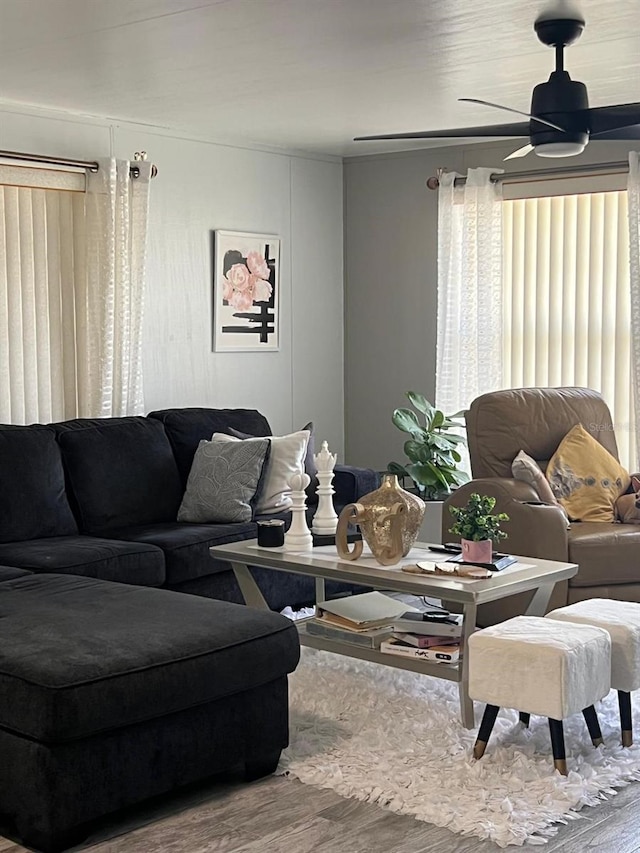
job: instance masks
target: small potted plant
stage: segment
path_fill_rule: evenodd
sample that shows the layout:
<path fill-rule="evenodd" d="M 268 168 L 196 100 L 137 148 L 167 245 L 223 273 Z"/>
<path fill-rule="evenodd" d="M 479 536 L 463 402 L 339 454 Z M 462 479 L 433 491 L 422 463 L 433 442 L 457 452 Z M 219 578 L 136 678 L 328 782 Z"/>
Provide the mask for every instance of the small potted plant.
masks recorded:
<path fill-rule="evenodd" d="M 467 504 L 462 507 L 450 506 L 449 509 L 455 520 L 449 532 L 461 537 L 462 553 L 463 561 L 481 563 L 491 563 L 493 544 L 505 539 L 508 534 L 500 528 L 500 524 L 509 520 L 509 516 L 505 513 L 491 514 L 497 500 L 493 497 L 472 493 L 469 497 Z"/>

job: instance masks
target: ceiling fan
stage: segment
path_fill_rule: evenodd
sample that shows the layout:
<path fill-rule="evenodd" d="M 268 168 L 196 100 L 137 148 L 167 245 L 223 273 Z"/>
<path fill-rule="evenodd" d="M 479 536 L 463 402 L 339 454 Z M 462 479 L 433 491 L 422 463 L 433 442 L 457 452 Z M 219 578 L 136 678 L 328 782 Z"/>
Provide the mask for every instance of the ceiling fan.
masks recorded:
<path fill-rule="evenodd" d="M 529 143 L 510 154 L 505 160 L 524 156 L 532 151 L 542 157 L 567 157 L 579 154 L 584 150 L 590 139 L 607 140 L 629 140 L 640 139 L 640 103 L 635 103 L 589 108 L 587 90 L 583 83 L 572 80 L 564 67 L 564 48 L 578 39 L 584 28 L 585 22 L 577 17 L 569 18 L 550 18 L 541 17 L 533 24 L 540 42 L 555 48 L 556 67 L 546 82 L 541 83 L 534 88 L 529 113 L 474 98 L 460 98 L 459 100 L 488 106 L 529 117 L 529 121 L 487 126 L 358 137 L 354 141 L 373 140 L 489 137 L 529 137 Z"/>

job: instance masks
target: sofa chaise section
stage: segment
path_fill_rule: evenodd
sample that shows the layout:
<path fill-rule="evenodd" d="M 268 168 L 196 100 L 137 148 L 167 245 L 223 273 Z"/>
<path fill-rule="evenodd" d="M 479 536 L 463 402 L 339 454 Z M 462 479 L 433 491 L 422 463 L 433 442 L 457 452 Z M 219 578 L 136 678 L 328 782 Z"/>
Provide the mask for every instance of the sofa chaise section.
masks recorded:
<path fill-rule="evenodd" d="M 273 771 L 288 739 L 287 676 L 298 664 L 299 646 L 295 625 L 280 615 L 198 597 L 65 575 L 40 575 L 23 573 L 0 572 L 0 814 L 9 818 L 21 840 L 42 850 L 57 850 L 77 841 L 89 822 L 119 808 L 220 772 L 240 769 L 250 778 Z"/>

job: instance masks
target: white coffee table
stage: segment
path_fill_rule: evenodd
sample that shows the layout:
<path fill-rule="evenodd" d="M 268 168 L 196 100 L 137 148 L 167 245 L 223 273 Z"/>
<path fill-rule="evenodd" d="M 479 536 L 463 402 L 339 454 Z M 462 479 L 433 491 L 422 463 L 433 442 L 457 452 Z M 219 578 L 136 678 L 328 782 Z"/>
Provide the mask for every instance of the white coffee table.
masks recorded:
<path fill-rule="evenodd" d="M 254 540 L 210 547 L 211 557 L 230 562 L 247 605 L 264 609 L 269 608 L 248 567 L 253 566 L 315 577 L 316 602 L 325 599 L 325 579 L 455 602 L 462 606 L 463 626 L 461 642 L 462 660 L 459 664 L 438 664 L 422 660 L 386 654 L 376 650 L 306 633 L 303 619 L 298 624 L 301 644 L 449 680 L 459 683 L 461 718 L 466 729 L 475 725 L 473 703 L 468 694 L 468 657 L 466 650 L 468 639 L 476 626 L 477 606 L 526 591 L 535 591 L 525 615 L 544 616 L 555 583 L 574 577 L 579 567 L 575 564 L 520 557 L 519 562 L 485 580 L 471 580 L 411 574 L 402 571 L 401 566 L 381 567 L 371 557 L 349 562 L 323 548 L 301 553 L 286 552 L 279 548 L 260 548 Z M 425 543 L 417 543 L 403 562 L 440 561 L 444 558 L 429 551 Z"/>

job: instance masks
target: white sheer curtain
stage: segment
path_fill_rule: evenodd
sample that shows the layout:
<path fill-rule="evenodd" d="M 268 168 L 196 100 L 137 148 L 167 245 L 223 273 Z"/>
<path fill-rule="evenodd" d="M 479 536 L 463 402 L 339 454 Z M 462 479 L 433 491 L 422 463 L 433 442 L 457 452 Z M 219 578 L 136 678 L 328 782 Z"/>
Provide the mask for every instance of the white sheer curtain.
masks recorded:
<path fill-rule="evenodd" d="M 93 417 L 142 413 L 141 335 L 150 163 L 138 162 L 139 178 L 130 179 L 128 161 L 105 160 L 95 175 L 19 166 L 0 166 L 0 422 L 13 423 L 47 422 L 80 416 Z"/>
<path fill-rule="evenodd" d="M 440 184 L 438 203 L 438 290 L 436 404 L 448 414 L 467 408 L 477 395 L 502 387 L 502 195 L 500 185 L 490 179 L 491 174 L 502 170 L 479 168 L 469 170 L 464 186 L 455 187 L 455 178 L 460 176 L 450 172 L 443 175 Z"/>
<path fill-rule="evenodd" d="M 100 171 L 88 175 L 86 202 L 87 257 L 86 290 L 83 296 L 83 323 L 78 333 L 88 358 L 79 373 L 79 385 L 83 388 L 86 411 L 80 410 L 82 415 L 103 417 L 139 414 L 144 412 L 141 351 L 145 260 L 151 164 L 138 161 L 139 177 L 131 179 L 129 161 L 99 160 Z"/>
<path fill-rule="evenodd" d="M 640 152 L 629 152 L 629 173 L 627 190 L 628 198 L 629 246 L 630 278 L 631 310 L 632 364 L 635 421 L 637 425 L 640 417 Z M 636 429 L 636 463 L 640 462 L 640 429 Z"/>

